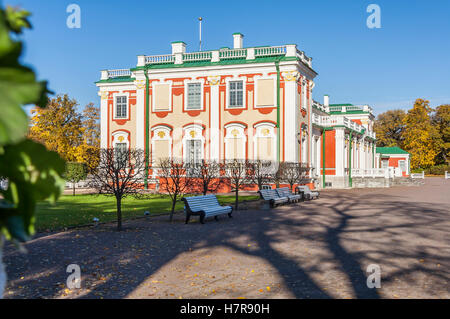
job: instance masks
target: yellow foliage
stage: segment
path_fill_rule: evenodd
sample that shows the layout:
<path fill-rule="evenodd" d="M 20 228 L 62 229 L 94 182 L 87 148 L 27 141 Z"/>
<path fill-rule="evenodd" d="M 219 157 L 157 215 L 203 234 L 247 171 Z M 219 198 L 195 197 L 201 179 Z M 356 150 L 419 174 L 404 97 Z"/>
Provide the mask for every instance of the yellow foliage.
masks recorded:
<path fill-rule="evenodd" d="M 429 106 L 429 101 L 421 99 L 417 99 L 412 109 L 408 111 L 408 112 L 404 119 L 405 131 L 403 135 L 404 139 L 404 147 L 411 155 L 411 166 L 413 169 L 418 168 L 422 168 L 431 166 L 435 164 L 435 159 L 438 152 L 436 143 L 438 132 L 432 123 L 430 114 L 433 110 Z"/>
<path fill-rule="evenodd" d="M 99 118 L 98 109 L 91 104 L 87 105 L 82 115 L 76 111 L 77 103 L 75 99 L 70 99 L 67 94 L 62 96 L 60 95 L 50 100 L 46 108 L 43 109 L 35 107 L 31 112 L 32 116 L 29 131 L 29 137 L 34 140 L 45 145 L 50 150 L 55 151 L 66 161 L 86 163 L 88 167 L 94 167 L 98 165 L 99 149 L 98 118 Z"/>

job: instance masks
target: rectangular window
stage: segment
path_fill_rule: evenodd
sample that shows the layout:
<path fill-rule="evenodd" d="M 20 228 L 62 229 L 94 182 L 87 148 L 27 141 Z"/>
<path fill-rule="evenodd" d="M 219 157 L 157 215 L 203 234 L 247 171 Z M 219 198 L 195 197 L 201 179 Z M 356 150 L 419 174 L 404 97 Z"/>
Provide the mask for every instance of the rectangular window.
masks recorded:
<path fill-rule="evenodd" d="M 382 163 L 382 167 L 380 168 L 388 168 L 389 166 L 388 160 L 382 160 L 381 163 Z"/>
<path fill-rule="evenodd" d="M 125 96 L 117 96 L 116 99 L 116 118 L 127 118 L 127 97 Z"/>
<path fill-rule="evenodd" d="M 188 83 L 187 86 L 187 109 L 193 110 L 194 109 L 201 109 L 201 83 Z"/>
<path fill-rule="evenodd" d="M 119 162 L 120 164 L 125 158 L 126 160 L 127 144 L 125 143 L 116 143 L 114 147 L 114 152 L 115 160 Z"/>
<path fill-rule="evenodd" d="M 197 164 L 201 163 L 201 140 L 187 140 L 186 143 L 187 150 L 186 151 L 187 159 L 186 157 L 186 162 L 190 164 Z"/>
<path fill-rule="evenodd" d="M 243 81 L 230 81 L 229 84 L 229 105 L 227 105 L 231 108 L 236 108 L 243 107 L 243 95 L 244 97 L 243 90 Z"/>
<path fill-rule="evenodd" d="M 405 160 L 401 160 L 397 163 L 399 163 L 399 166 L 402 172 L 406 172 L 406 162 Z"/>

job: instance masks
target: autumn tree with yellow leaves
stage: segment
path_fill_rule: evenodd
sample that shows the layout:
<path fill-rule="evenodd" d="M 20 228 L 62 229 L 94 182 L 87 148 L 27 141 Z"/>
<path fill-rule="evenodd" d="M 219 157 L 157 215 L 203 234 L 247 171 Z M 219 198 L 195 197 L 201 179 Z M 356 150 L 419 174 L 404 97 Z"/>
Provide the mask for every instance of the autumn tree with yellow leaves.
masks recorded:
<path fill-rule="evenodd" d="M 374 125 L 374 130 L 376 134 L 377 138 L 377 146 L 384 147 L 388 147 L 397 146 L 401 148 L 403 143 L 403 133 L 405 129 L 404 119 L 406 115 L 406 111 L 398 109 L 400 110 L 389 110 L 383 113 L 379 114 L 376 121 Z"/>
<path fill-rule="evenodd" d="M 438 153 L 438 148 L 439 132 L 437 128 L 433 123 L 431 117 L 433 110 L 429 105 L 429 101 L 421 99 L 417 99 L 412 109 L 409 110 L 404 118 L 405 130 L 403 134 L 404 142 L 404 149 L 411 154 L 411 168 L 424 168 L 429 167 L 435 164 L 435 159 Z"/>
<path fill-rule="evenodd" d="M 85 163 L 90 168 L 98 166 L 99 148 L 100 141 L 99 134 L 99 110 L 91 103 L 86 106 L 83 113 L 78 113 L 77 108 L 78 104 L 76 100 L 71 98 L 66 94 L 64 95 L 59 95 L 54 98 L 50 99 L 45 109 L 35 108 L 31 110 L 32 116 L 29 131 L 29 137 L 35 141 L 45 145 L 47 149 L 57 152 L 65 161 Z"/>
<path fill-rule="evenodd" d="M 86 164 L 89 169 L 92 169 L 97 167 L 99 163 L 100 153 L 100 126 L 99 122 L 100 118 L 100 110 L 93 103 L 89 103 L 84 109 L 82 115 L 83 138 L 83 142 L 79 148 L 78 157 L 79 161 Z"/>
<path fill-rule="evenodd" d="M 436 160 L 438 164 L 450 164 L 450 104 L 445 104 L 437 107 L 432 119 L 433 123 L 439 132 L 439 136 L 437 141 L 438 153 Z"/>

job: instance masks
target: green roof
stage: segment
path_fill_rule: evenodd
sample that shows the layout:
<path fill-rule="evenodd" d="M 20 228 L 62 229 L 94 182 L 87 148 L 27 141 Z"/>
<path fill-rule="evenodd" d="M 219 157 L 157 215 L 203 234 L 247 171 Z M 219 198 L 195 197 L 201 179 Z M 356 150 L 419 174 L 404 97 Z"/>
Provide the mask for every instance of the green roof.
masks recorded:
<path fill-rule="evenodd" d="M 405 151 L 398 147 L 376 147 L 376 153 L 379 153 L 383 155 L 385 154 L 389 155 L 390 154 L 409 154 L 409 153 Z"/>
<path fill-rule="evenodd" d="M 135 78 L 132 78 L 128 76 L 119 76 L 121 77 L 110 78 L 106 80 L 101 80 L 94 82 L 97 83 L 107 83 L 124 82 L 131 82 L 135 81 Z"/>
<path fill-rule="evenodd" d="M 346 104 L 331 104 L 328 106 L 353 106 L 355 105 L 348 103 L 344 103 Z"/>

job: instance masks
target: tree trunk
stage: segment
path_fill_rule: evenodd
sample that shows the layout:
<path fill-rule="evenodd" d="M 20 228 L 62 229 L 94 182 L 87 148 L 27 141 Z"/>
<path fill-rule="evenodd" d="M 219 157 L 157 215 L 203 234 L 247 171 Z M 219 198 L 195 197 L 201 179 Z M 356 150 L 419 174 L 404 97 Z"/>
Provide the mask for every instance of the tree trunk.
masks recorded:
<path fill-rule="evenodd" d="M 238 200 L 239 202 L 238 193 L 239 191 L 238 186 L 235 191 L 235 209 L 237 212 L 238 208 Z"/>
<path fill-rule="evenodd" d="M 3 246 L 3 242 L 4 240 L 3 235 L 0 234 L 0 299 L 4 298 L 3 297 L 4 287 L 5 289 L 7 279 L 6 274 L 5 267 L 2 261 Z"/>
<path fill-rule="evenodd" d="M 170 223 L 171 221 L 172 223 L 173 217 L 174 212 L 177 199 L 177 197 L 175 194 L 172 201 L 172 204 L 170 216 Z"/>
<path fill-rule="evenodd" d="M 73 196 L 75 196 L 75 183 L 72 183 L 73 189 Z"/>
<path fill-rule="evenodd" d="M 122 230 L 122 220 L 121 203 L 121 199 L 120 197 L 116 197 L 117 209 L 117 230 L 120 231 Z"/>

